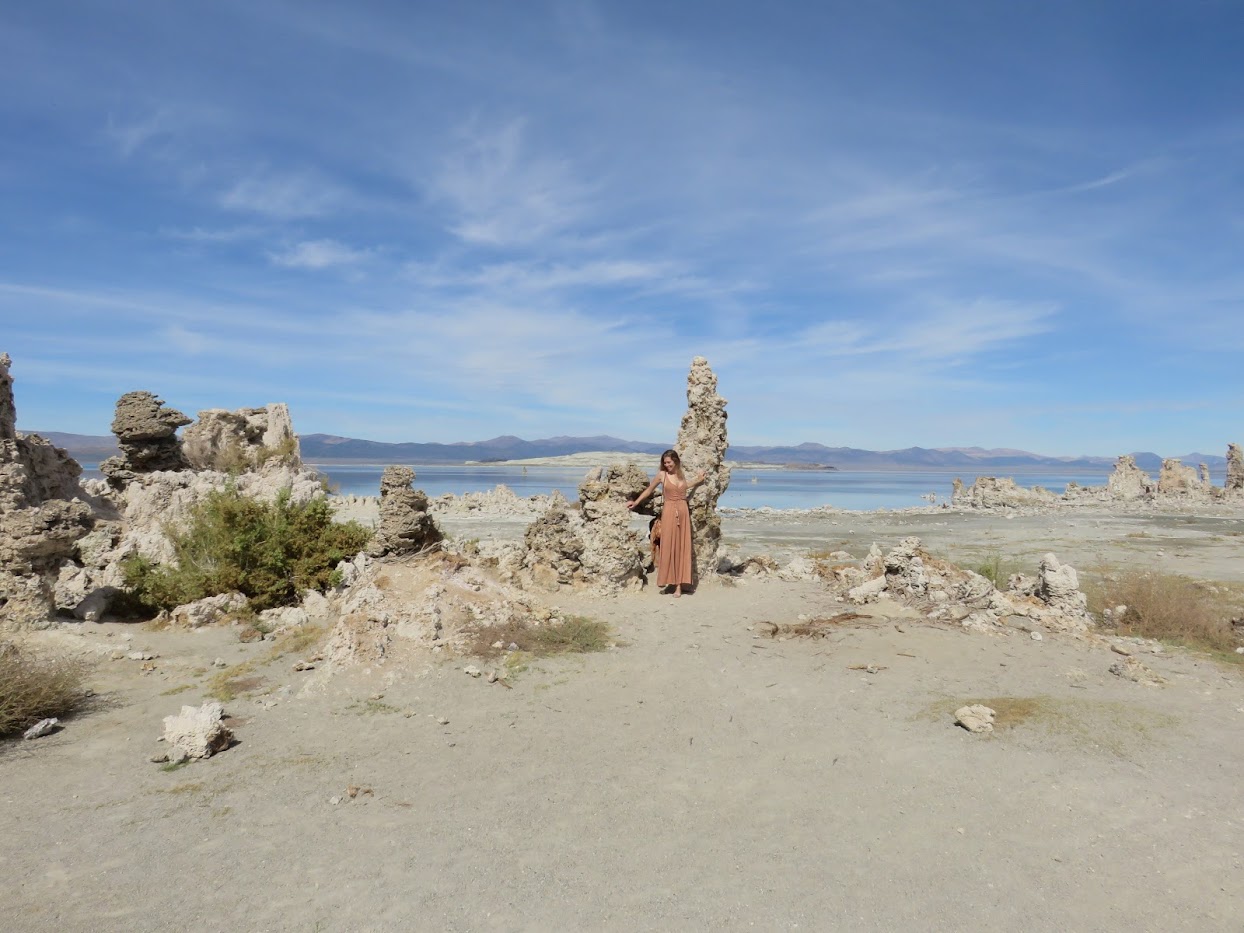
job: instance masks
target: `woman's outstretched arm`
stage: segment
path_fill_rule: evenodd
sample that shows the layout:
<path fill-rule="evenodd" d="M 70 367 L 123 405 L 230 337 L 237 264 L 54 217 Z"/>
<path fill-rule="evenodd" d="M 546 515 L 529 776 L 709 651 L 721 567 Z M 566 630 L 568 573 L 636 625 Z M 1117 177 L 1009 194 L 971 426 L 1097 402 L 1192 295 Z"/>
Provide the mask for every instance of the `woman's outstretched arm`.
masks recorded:
<path fill-rule="evenodd" d="M 628 509 L 634 509 L 646 499 L 664 479 L 664 471 L 658 473 L 645 490 L 633 500 L 628 501 L 626 504 Z"/>
<path fill-rule="evenodd" d="M 688 489 L 698 486 L 706 481 L 706 475 L 705 471 L 700 471 L 696 477 L 689 482 Z"/>

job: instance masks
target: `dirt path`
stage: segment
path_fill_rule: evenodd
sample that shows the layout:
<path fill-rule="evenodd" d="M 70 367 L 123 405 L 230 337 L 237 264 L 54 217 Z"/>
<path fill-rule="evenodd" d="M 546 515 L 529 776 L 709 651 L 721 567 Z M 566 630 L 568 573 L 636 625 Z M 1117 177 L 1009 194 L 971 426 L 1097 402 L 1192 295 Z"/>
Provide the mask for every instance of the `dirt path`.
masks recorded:
<path fill-rule="evenodd" d="M 150 762 L 162 716 L 199 701 L 216 656 L 233 666 L 268 649 L 232 642 L 230 632 L 134 634 L 133 644 L 161 655 L 148 675 L 133 661 L 103 662 L 98 683 L 109 702 L 53 737 L 0 750 L 4 829 L 0 837 L 0 912 L 7 930 L 693 930 L 697 929 L 1240 930 L 1244 920 L 1239 774 L 1244 773 L 1244 682 L 1236 672 L 1176 651 L 1143 658 L 1171 683 L 1149 688 L 1111 676 L 1109 650 L 1049 637 L 971 635 L 914 622 L 901 611 L 836 629 L 826 638 L 781 641 L 758 637 L 748 626 L 841 612 L 818 584 L 765 583 L 710 587 L 678 601 L 649 592 L 610 599 L 560 599 L 561 607 L 611 622 L 621 646 L 601 654 L 540 662 L 503 687 L 466 676 L 454 659 L 338 675 L 294 674 L 288 656 L 258 670 L 268 695 L 227 703 L 240 743 L 211 760 L 166 773 Z M 953 726 L 953 709 L 972 700 L 989 700 L 1029 718 L 989 736 L 973 736 Z M 117 626 L 99 626 L 81 638 L 109 648 L 124 636 Z M 351 783 L 373 792 L 344 798 Z"/>

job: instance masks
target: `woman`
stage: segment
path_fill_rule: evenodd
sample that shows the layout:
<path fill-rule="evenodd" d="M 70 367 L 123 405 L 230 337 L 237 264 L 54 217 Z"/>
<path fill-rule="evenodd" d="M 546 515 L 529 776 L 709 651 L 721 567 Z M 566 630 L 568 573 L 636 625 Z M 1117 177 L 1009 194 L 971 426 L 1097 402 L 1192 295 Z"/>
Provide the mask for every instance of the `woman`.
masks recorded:
<path fill-rule="evenodd" d="M 674 586 L 674 597 L 681 597 L 683 586 L 693 584 L 692 536 L 687 496 L 691 489 L 705 481 L 705 474 L 702 470 L 693 480 L 688 481 L 684 474 L 678 453 L 671 449 L 662 453 L 659 473 L 640 495 L 626 504 L 632 510 L 649 497 L 659 484 L 663 486 L 664 505 L 661 516 L 659 534 L 659 551 L 657 557 L 658 587 Z"/>

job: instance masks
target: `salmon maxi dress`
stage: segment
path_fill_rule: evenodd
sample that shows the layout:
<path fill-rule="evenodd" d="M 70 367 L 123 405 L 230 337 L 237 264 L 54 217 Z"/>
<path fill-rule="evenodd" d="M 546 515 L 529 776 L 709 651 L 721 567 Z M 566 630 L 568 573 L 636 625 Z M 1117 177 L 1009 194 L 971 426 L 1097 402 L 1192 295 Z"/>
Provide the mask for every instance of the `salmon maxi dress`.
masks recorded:
<path fill-rule="evenodd" d="M 688 484 L 671 474 L 666 473 L 663 482 L 664 503 L 661 518 L 657 585 L 661 587 L 682 584 L 692 584 L 692 540 L 690 514 L 687 499 Z"/>

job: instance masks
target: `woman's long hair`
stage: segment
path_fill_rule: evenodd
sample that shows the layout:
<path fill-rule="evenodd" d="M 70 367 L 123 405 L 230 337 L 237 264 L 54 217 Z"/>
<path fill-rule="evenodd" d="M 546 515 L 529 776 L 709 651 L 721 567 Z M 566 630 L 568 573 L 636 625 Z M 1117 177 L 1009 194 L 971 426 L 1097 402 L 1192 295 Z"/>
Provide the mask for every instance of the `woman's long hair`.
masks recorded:
<path fill-rule="evenodd" d="M 662 453 L 659 464 L 658 472 L 663 472 L 665 468 L 664 462 L 666 458 L 671 458 L 675 465 L 675 472 L 680 481 L 685 479 L 679 454 L 674 449 L 668 449 Z"/>

